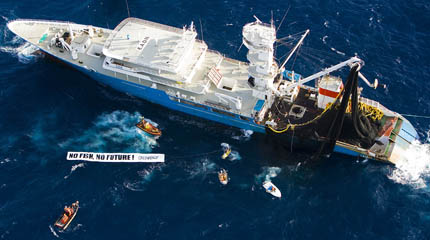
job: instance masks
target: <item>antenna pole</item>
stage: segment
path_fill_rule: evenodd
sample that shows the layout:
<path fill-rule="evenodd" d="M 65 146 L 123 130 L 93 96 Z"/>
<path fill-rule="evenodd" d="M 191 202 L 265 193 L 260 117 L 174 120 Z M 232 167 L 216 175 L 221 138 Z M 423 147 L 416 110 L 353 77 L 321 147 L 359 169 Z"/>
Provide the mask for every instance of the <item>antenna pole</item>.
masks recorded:
<path fill-rule="evenodd" d="M 270 24 L 271 22 L 271 27 L 274 27 L 274 23 L 273 14 L 273 10 L 271 10 L 271 19 Z"/>
<path fill-rule="evenodd" d="M 297 49 L 302 43 L 304 39 L 308 34 L 310 31 L 311 30 L 307 29 L 304 34 L 303 34 L 301 38 L 294 48 L 293 48 L 291 52 L 284 62 L 283 63 L 279 69 L 281 72 L 281 70 L 285 65 Z"/>

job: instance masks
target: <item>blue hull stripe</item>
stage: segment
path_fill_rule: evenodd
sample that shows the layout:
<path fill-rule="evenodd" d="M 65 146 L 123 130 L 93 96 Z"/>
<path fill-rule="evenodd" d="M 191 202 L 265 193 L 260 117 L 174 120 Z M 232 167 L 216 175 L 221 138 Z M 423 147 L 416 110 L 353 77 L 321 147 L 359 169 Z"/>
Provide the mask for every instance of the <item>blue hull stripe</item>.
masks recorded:
<path fill-rule="evenodd" d="M 236 114 L 235 117 L 226 116 L 211 111 L 210 107 L 206 106 L 208 110 L 202 108 L 196 107 L 177 101 L 173 96 L 173 100 L 163 91 L 141 85 L 105 75 L 92 71 L 83 67 L 69 62 L 52 55 L 44 51 L 46 53 L 80 71 L 96 80 L 121 92 L 125 92 L 137 97 L 144 99 L 150 102 L 164 106 L 173 110 L 179 111 L 199 117 L 243 129 L 251 130 L 255 132 L 265 133 L 265 127 L 257 124 L 252 120 L 248 121 L 240 119 Z M 404 139 L 413 140 L 413 135 L 417 136 L 416 131 L 408 121 L 405 121 L 400 134 Z M 360 156 L 361 154 L 352 150 L 336 145 L 333 152 L 335 152 L 351 156 Z"/>

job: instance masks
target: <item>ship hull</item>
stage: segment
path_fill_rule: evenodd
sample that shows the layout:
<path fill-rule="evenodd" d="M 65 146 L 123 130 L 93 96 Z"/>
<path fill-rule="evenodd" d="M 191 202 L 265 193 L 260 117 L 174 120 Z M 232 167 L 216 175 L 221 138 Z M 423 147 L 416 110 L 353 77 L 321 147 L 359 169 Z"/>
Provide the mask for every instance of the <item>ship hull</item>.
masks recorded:
<path fill-rule="evenodd" d="M 238 114 L 213 108 L 211 106 L 194 103 L 176 96 L 168 95 L 165 91 L 134 82 L 119 78 L 113 75 L 103 73 L 104 70 L 98 67 L 100 72 L 88 67 L 71 60 L 70 57 L 66 58 L 60 57 L 46 49 L 37 45 L 42 39 L 16 34 L 37 47 L 49 56 L 87 75 L 91 78 L 118 91 L 126 93 L 159 105 L 194 116 L 217 122 L 222 124 L 265 134 L 266 130 L 264 125 L 256 123 L 252 117 L 239 116 Z M 393 147 L 391 157 L 383 159 L 371 155 L 363 149 L 356 146 L 337 141 L 334 152 L 350 156 L 355 156 L 373 159 L 386 162 L 395 163 L 406 157 L 404 156 L 411 143 L 418 138 L 418 134 L 408 120 L 402 117 L 403 123 L 395 141 L 391 139 Z M 295 143 L 302 142 L 307 152 L 314 145 L 318 145 L 319 141 L 313 141 L 313 139 L 296 139 Z M 18 28 L 20 22 L 16 21 L 8 23 L 8 27 L 15 33 Z M 287 141 L 284 141 L 290 146 L 292 145 Z M 51 24 L 48 21 L 46 25 Z M 288 137 L 288 139 L 293 139 L 294 138 Z M 25 23 L 26 21 L 20 21 Z"/>
<path fill-rule="evenodd" d="M 182 103 L 180 99 L 172 100 L 165 92 L 126 81 L 101 74 L 87 69 L 71 63 L 67 63 L 72 67 L 99 82 L 121 92 L 127 93 L 155 104 L 161 105 L 172 110 L 179 111 L 191 115 L 213 121 L 229 126 L 236 127 L 242 129 L 251 130 L 255 132 L 266 134 L 265 127 L 257 124 L 253 121 L 245 121 L 240 119 L 239 116 L 231 117 L 225 116 L 212 112 L 209 107 L 205 109 L 195 107 Z M 418 134 L 410 123 L 405 119 L 404 123 L 400 132 L 401 142 L 397 144 L 398 151 L 402 152 L 406 151 L 409 146 L 414 140 L 418 139 Z M 365 152 L 353 146 L 337 144 L 333 151 L 340 154 L 355 157 L 359 157 L 382 161 L 389 163 L 394 163 L 394 161 L 387 159 L 379 159 L 369 155 Z M 296 144 L 292 147 L 295 149 L 308 151 L 313 146 L 318 146 L 321 142 L 308 139 L 296 139 Z M 290 146 L 291 142 L 285 141 L 286 146 Z M 396 162 L 400 159 L 396 159 Z"/>
<path fill-rule="evenodd" d="M 57 61 L 62 62 L 71 67 L 81 72 L 100 83 L 108 86 L 114 89 L 148 101 L 155 104 L 161 105 L 172 110 L 179 111 L 191 115 L 235 127 L 256 132 L 265 133 L 265 127 L 257 124 L 252 120 L 241 120 L 237 114 L 232 117 L 223 115 L 213 112 L 209 106 L 196 107 L 183 103 L 184 100 L 167 95 L 164 91 L 159 90 L 148 87 L 131 82 L 105 75 L 66 61 L 60 59 L 46 51 L 41 50 L 46 54 L 53 58 Z"/>

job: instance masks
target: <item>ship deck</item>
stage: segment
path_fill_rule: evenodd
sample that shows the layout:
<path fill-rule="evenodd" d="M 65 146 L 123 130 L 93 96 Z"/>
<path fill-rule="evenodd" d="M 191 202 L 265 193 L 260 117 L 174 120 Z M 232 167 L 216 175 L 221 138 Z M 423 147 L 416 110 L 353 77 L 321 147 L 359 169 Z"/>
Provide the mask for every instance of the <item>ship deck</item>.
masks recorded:
<path fill-rule="evenodd" d="M 102 74 L 150 87 L 156 82 L 158 89 L 164 91 L 169 95 L 197 103 L 217 108 L 243 116 L 252 117 L 253 111 L 258 99 L 252 96 L 252 90 L 248 85 L 248 64 L 243 62 L 228 58 L 218 52 L 209 50 L 202 52 L 206 45 L 203 41 L 196 40 L 191 52 L 191 62 L 186 63 L 177 74 L 171 69 L 160 68 L 158 64 L 148 65 L 138 61 L 154 61 L 153 57 L 143 60 L 129 61 L 134 53 L 129 46 L 123 46 L 123 50 L 115 41 L 111 49 L 116 55 L 123 51 L 129 51 L 127 55 L 121 59 L 115 59 L 116 64 L 111 65 L 114 71 L 103 68 L 103 63 L 107 57 L 103 54 L 109 38 L 125 41 L 126 36 L 125 31 L 117 36 L 113 30 L 103 28 L 66 22 L 28 20 L 10 21 L 9 26 L 15 33 L 36 46 L 60 59 L 83 67 Z M 63 33 L 69 31 L 71 27 L 75 29 L 86 29 L 93 27 L 96 33 L 91 38 L 91 45 L 82 53 L 78 53 L 78 58 L 74 60 L 70 53 L 60 48 L 54 47 L 49 48 L 49 40 L 54 37 L 56 33 Z M 184 30 L 142 20 L 141 24 L 148 24 L 148 28 L 160 28 L 171 37 Z M 208 76 L 209 71 L 216 67 L 222 76 L 221 87 L 215 86 Z M 241 100 L 242 105 L 240 109 L 236 108 L 234 102 L 228 100 L 229 97 Z M 189 82 L 184 82 L 184 77 L 194 70 Z M 130 36 L 129 44 L 136 48 L 136 40 Z M 199 57 L 202 57 L 200 65 L 194 69 Z M 164 44 L 160 42 L 157 46 L 163 48 Z M 154 51 L 149 44 L 148 51 Z M 219 95 L 228 96 L 220 99 Z M 132 28 L 136 28 L 136 26 L 127 29 L 127 33 Z M 81 34 L 86 34 L 84 30 Z M 164 41 L 167 45 L 168 40 Z"/>

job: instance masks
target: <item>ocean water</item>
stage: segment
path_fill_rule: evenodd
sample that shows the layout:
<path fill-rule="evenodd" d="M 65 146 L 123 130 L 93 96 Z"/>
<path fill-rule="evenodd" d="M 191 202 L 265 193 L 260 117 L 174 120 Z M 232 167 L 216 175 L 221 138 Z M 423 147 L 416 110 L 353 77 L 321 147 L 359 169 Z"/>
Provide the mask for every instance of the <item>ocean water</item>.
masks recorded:
<path fill-rule="evenodd" d="M 19 18 L 62 20 L 112 28 L 128 15 L 125 1 L 56 1 L 2 0 L 0 7 L 0 239 L 283 239 L 430 239 L 430 119 L 409 117 L 421 136 L 408 153 L 408 160 L 393 166 L 337 155 L 311 164 L 309 153 L 289 152 L 268 144 L 264 136 L 178 113 L 102 86 L 86 76 L 37 54 L 33 48 L 7 30 L 6 22 Z M 363 94 L 400 113 L 430 116 L 430 46 L 430 3 L 426 1 L 351 0 L 321 1 L 254 1 L 234 0 L 216 1 L 128 0 L 131 16 L 179 27 L 194 21 L 200 36 L 211 48 L 241 60 L 246 60 L 246 50 L 241 46 L 241 27 L 255 16 L 268 23 L 273 15 L 274 23 L 279 26 L 286 11 L 290 9 L 278 32 L 278 38 L 297 33 L 309 28 L 312 32 L 306 39 L 298 57 L 287 65 L 305 76 L 357 54 L 366 64 L 362 71 L 369 79 L 377 78 L 389 88 L 375 91 L 364 86 Z M 87 163 L 66 161 L 66 151 L 149 152 L 166 154 L 166 162 L 155 164 L 121 164 Z M 76 200 L 81 201 L 81 209 L 67 231 L 60 233 L 52 226 L 64 206 Z M 136 131 L 134 125 L 141 115 L 160 124 L 164 136 L 156 140 Z M 261 182 L 271 179 L 282 190 L 283 199 L 274 199 L 262 189 Z M 216 172 L 222 167 L 229 171 L 230 183 L 223 187 L 218 181 Z M 229 144 L 234 152 L 227 160 L 220 159 L 222 144 Z M 288 48 L 278 45 L 276 54 L 280 58 L 288 52 Z"/>

